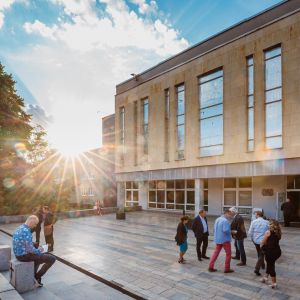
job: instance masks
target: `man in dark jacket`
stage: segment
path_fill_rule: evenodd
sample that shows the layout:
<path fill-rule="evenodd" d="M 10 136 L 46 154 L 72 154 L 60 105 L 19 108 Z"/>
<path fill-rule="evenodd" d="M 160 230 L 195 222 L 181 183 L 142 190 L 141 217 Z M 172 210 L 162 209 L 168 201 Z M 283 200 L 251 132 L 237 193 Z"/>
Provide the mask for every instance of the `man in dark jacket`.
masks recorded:
<path fill-rule="evenodd" d="M 195 218 L 193 222 L 192 229 L 195 235 L 197 241 L 196 245 L 196 249 L 199 262 L 200 261 L 202 261 L 202 258 L 208 259 L 210 258 L 206 256 L 206 252 L 208 244 L 208 239 L 209 233 L 207 220 L 206 215 L 206 211 L 202 209 L 199 211 L 199 215 Z M 202 251 L 201 253 L 201 246 L 203 242 Z"/>
<path fill-rule="evenodd" d="M 45 240 L 49 247 L 48 250 L 48 252 L 52 252 L 54 249 L 54 240 L 53 233 L 54 229 L 53 226 L 56 221 L 56 219 L 53 213 L 51 213 L 48 206 L 44 206 L 43 208 L 44 222 L 44 230 Z"/>
<path fill-rule="evenodd" d="M 291 203 L 289 198 L 287 198 L 285 203 L 282 204 L 281 209 L 283 211 L 284 221 L 285 227 L 289 227 L 292 218 L 293 212 L 293 208 L 294 210 L 292 203 Z"/>
<path fill-rule="evenodd" d="M 234 216 L 233 220 L 231 224 L 232 236 L 234 238 L 235 242 L 234 244 L 236 249 L 236 256 L 231 258 L 233 259 L 242 260 L 236 265 L 241 266 L 245 266 L 246 264 L 246 255 L 244 247 L 244 240 L 247 236 L 243 218 L 242 216 L 238 214 L 238 212 L 237 208 L 233 207 L 229 209 Z"/>

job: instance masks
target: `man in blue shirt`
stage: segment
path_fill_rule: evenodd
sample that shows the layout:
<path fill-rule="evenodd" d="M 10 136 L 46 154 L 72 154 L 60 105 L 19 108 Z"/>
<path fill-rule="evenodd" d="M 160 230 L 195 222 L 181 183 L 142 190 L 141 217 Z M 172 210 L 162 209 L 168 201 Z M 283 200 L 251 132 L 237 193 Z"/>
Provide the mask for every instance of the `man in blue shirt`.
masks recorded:
<path fill-rule="evenodd" d="M 207 221 L 206 216 L 206 211 L 202 209 L 199 211 L 199 215 L 195 218 L 193 222 L 192 229 L 195 235 L 197 241 L 196 245 L 196 249 L 199 262 L 200 260 L 201 262 L 203 257 L 205 259 L 209 259 L 210 258 L 206 256 L 206 252 L 208 244 L 208 238 L 209 234 Z M 203 243 L 202 250 L 202 254 L 201 251 L 201 244 Z"/>
<path fill-rule="evenodd" d="M 214 242 L 216 243 L 216 247 L 214 252 L 211 258 L 208 271 L 211 272 L 215 272 L 217 271 L 214 267 L 215 262 L 217 259 L 222 248 L 224 248 L 226 255 L 225 262 L 225 266 L 224 273 L 228 273 L 235 272 L 230 268 L 231 254 L 231 226 L 229 221 L 232 217 L 233 216 L 231 212 L 229 210 L 225 210 L 223 215 L 216 219 L 214 226 Z"/>
<path fill-rule="evenodd" d="M 29 262 L 30 261 L 34 261 L 35 273 L 35 277 L 40 287 L 44 285 L 41 282 L 41 278 L 54 263 L 56 259 L 53 255 L 49 254 L 43 253 L 43 248 L 35 248 L 32 239 L 32 230 L 36 227 L 39 222 L 39 217 L 32 215 L 27 218 L 26 223 L 19 226 L 16 230 L 13 235 L 13 250 L 16 257 L 19 261 Z M 43 265 L 38 272 L 38 269 L 40 264 L 44 264 Z"/>

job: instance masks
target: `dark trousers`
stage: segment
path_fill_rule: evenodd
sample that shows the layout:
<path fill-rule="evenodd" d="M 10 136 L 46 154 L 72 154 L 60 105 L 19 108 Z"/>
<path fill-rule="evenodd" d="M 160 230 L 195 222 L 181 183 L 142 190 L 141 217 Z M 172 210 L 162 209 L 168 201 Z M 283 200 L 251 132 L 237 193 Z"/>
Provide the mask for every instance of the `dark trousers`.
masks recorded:
<path fill-rule="evenodd" d="M 241 259 L 241 262 L 246 264 L 246 255 L 244 247 L 244 239 L 240 240 L 235 240 L 234 244 L 236 249 L 236 257 L 239 259 Z"/>
<path fill-rule="evenodd" d="M 204 234 L 200 237 L 197 237 L 196 249 L 198 258 L 199 259 L 206 256 L 206 252 L 208 245 L 208 234 Z M 202 253 L 201 250 L 201 244 L 202 246 Z M 203 246 L 202 244 L 203 242 Z"/>
<path fill-rule="evenodd" d="M 264 268 L 265 266 L 264 258 L 264 254 L 261 249 L 259 244 L 254 243 L 254 244 L 256 248 L 258 259 L 255 267 L 255 271 L 259 272 L 259 271 L 261 267 Z"/>
<path fill-rule="evenodd" d="M 46 245 L 47 244 L 49 244 L 49 249 L 47 250 L 52 251 L 54 250 L 54 243 L 53 230 L 52 233 L 49 235 L 45 236 Z"/>
<path fill-rule="evenodd" d="M 40 237 L 41 227 L 36 227 L 35 231 L 36 233 L 36 243 L 39 247 L 40 240 Z"/>
<path fill-rule="evenodd" d="M 30 253 L 25 255 L 15 257 L 20 261 L 27 262 L 34 261 L 34 267 L 35 277 L 36 279 L 40 279 L 54 263 L 55 263 L 56 259 L 53 255 L 49 254 L 41 254 L 40 256 L 32 253 Z M 43 264 L 43 265 L 38 272 L 38 269 L 41 264 Z"/>
<path fill-rule="evenodd" d="M 291 217 L 291 215 L 289 214 L 284 214 L 284 221 L 285 227 L 290 227 Z"/>

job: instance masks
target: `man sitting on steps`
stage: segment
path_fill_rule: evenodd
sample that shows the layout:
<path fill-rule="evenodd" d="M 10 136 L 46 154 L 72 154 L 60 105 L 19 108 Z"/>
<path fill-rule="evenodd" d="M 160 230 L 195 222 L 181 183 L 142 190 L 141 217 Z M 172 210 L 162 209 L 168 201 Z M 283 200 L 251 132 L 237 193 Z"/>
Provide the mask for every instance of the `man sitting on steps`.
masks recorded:
<path fill-rule="evenodd" d="M 19 226 L 16 230 L 13 235 L 13 250 L 16 257 L 18 261 L 27 262 L 34 261 L 34 265 L 35 277 L 40 288 L 43 284 L 41 282 L 41 278 L 54 263 L 56 259 L 54 255 L 43 253 L 43 247 L 35 248 L 32 239 L 32 230 L 36 227 L 39 222 L 38 216 L 32 215 L 27 218 L 26 223 Z M 44 264 L 43 265 L 38 272 L 38 269 L 40 264 Z"/>

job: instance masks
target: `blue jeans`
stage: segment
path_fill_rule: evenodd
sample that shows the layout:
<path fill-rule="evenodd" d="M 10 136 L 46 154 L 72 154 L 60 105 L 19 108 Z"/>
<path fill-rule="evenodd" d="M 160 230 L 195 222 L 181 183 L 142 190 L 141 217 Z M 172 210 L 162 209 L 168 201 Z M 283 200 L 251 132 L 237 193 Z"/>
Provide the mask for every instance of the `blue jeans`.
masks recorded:
<path fill-rule="evenodd" d="M 241 240 L 235 240 L 235 245 L 238 251 L 236 251 L 240 254 L 241 262 L 246 264 L 246 255 L 244 247 L 244 241 L 243 239 Z"/>

